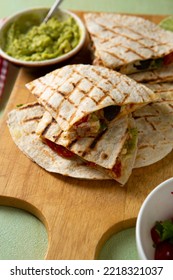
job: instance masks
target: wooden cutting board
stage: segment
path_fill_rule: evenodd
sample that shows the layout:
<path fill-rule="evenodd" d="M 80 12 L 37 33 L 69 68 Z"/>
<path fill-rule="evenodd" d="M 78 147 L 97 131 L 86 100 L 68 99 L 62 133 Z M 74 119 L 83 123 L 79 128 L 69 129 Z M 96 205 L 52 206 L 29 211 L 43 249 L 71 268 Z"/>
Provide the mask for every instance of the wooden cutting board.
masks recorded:
<path fill-rule="evenodd" d="M 100 249 L 105 241 L 114 233 L 129 227 L 134 226 L 139 209 L 144 199 L 153 188 L 164 180 L 170 178 L 173 174 L 173 153 L 171 153 L 161 161 L 148 167 L 138 169 L 134 170 L 127 184 L 122 188 L 114 180 L 106 181 L 80 180 L 56 174 L 50 174 L 34 163 L 23 154 L 16 146 L 13 142 L 9 133 L 6 123 L 7 113 L 17 105 L 27 103 L 36 99 L 28 92 L 24 84 L 52 69 L 48 69 L 32 71 L 31 70 L 21 69 L 12 92 L 0 126 L 0 204 L 22 208 L 34 214 L 44 223 L 47 229 L 49 237 L 49 246 L 45 259 L 96 259 Z M 90 57 L 87 48 L 88 40 L 82 51 L 72 60 L 69 63 L 81 62 L 86 63 L 90 63 Z M 143 16 L 158 23 L 164 17 L 158 16 Z M 77 13 L 82 17 L 83 13 Z"/>

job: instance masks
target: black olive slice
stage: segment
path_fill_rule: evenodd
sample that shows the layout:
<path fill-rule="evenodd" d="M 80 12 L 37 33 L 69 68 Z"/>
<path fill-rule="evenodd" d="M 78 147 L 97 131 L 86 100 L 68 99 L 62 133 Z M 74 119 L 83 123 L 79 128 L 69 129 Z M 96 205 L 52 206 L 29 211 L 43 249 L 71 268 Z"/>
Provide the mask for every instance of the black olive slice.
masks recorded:
<path fill-rule="evenodd" d="M 104 110 L 104 117 L 107 119 L 105 120 L 111 121 L 117 116 L 120 111 L 121 107 L 117 105 L 113 105 L 106 107 L 102 110 Z"/>

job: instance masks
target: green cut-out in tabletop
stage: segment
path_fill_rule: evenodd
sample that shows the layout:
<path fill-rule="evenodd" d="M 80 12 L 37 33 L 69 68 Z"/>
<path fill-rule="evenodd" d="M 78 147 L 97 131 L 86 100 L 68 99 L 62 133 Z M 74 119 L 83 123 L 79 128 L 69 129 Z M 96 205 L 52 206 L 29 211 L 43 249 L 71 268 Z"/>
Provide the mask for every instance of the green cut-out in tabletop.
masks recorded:
<path fill-rule="evenodd" d="M 135 233 L 135 229 L 134 227 L 119 232 L 115 234 L 108 240 L 106 242 L 102 248 L 98 258 L 100 260 L 135 260 L 139 259 L 138 256 L 136 246 Z"/>
<path fill-rule="evenodd" d="M 0 260 L 31 260 L 44 259 L 47 250 L 48 242 L 48 238 L 46 229 L 42 222 L 36 218 L 36 217 L 29 213 L 20 209 L 14 208 L 12 207 L 0 206 Z"/>

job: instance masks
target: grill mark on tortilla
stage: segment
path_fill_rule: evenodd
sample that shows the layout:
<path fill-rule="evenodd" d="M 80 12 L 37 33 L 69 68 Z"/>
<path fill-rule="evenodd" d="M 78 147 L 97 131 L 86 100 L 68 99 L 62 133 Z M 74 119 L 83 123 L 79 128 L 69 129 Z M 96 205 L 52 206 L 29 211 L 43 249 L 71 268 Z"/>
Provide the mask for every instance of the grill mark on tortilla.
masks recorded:
<path fill-rule="evenodd" d="M 101 90 L 104 94 L 97 102 L 91 95 L 90 97 L 88 92 L 86 95 L 86 92 L 85 91 L 86 96 L 85 94 L 81 100 L 82 102 L 86 97 L 87 96 L 97 105 L 99 105 L 99 103 L 103 102 L 103 100 L 107 98 L 108 95 L 114 103 L 115 102 L 115 98 L 114 100 L 113 97 L 108 94 L 108 91 L 105 90 L 105 91 L 101 88 L 97 86 L 97 88 Z M 75 117 L 76 113 L 75 111 L 71 116 L 70 123 L 74 117 Z M 86 114 L 86 112 L 84 111 L 82 111 L 85 116 Z M 122 94 L 118 89 L 116 90 L 121 94 Z M 63 119 L 65 120 L 64 117 Z M 94 89 L 94 86 L 93 87 Z M 128 96 L 127 97 L 128 99 Z M 76 107 L 77 109 L 77 106 Z"/>
<path fill-rule="evenodd" d="M 152 90 L 156 93 L 163 93 L 167 92 L 165 93 L 169 92 L 173 92 L 173 89 L 170 90 L 166 88 L 161 89 L 163 88 L 158 88 L 160 89 L 154 89 Z M 165 101 L 168 99 L 164 99 L 162 96 L 161 100 Z M 170 101 L 171 101 L 171 100 L 170 99 Z M 172 101 L 173 101 L 173 100 L 172 99 Z"/>
<path fill-rule="evenodd" d="M 92 70 L 98 75 L 101 76 L 102 79 L 105 79 L 107 84 L 109 83 L 112 87 L 113 88 L 115 88 L 115 83 L 114 85 L 110 79 L 109 81 L 109 78 L 105 76 L 101 73 L 99 72 L 95 69 Z M 116 88 L 117 92 L 121 95 L 124 95 L 124 93 L 123 93 L 117 88 L 120 83 L 121 85 L 122 80 L 121 82 L 121 79 L 120 79 L 116 82 Z M 105 97 L 107 97 L 109 95 L 110 98 L 115 102 L 116 100 L 110 95 L 108 91 L 104 91 L 104 89 L 100 89 L 105 93 Z M 129 81 L 128 82 L 126 81 L 123 82 L 127 82 L 127 85 L 130 86 Z M 119 77 L 120 78 L 120 74 L 119 75 L 118 73 Z M 117 105 L 119 104 L 117 103 L 116 103 Z"/>
<path fill-rule="evenodd" d="M 62 132 L 63 133 L 62 129 L 58 135 L 53 135 L 54 140 L 55 144 L 61 136 Z M 56 124 L 56 121 L 55 122 Z"/>
<path fill-rule="evenodd" d="M 34 92 L 34 95 L 39 97 L 40 98 L 45 91 L 45 90 L 50 88 L 50 86 L 45 83 L 44 82 L 42 79 L 38 79 L 38 82 L 42 85 L 40 86 L 44 86 L 44 90 L 42 90 L 42 91 L 38 93 Z M 36 85 L 35 88 L 39 86 L 37 85 Z"/>
<path fill-rule="evenodd" d="M 126 34 L 122 34 L 117 32 L 114 30 L 112 29 L 116 28 L 120 28 L 121 30 L 122 26 L 120 25 L 119 27 L 117 24 L 111 28 L 108 28 L 110 27 L 104 25 L 97 21 L 97 17 L 95 20 L 95 21 L 98 25 L 107 31 L 109 31 L 113 33 L 117 36 L 117 35 L 122 36 L 124 36 L 126 38 L 136 42 L 136 41 L 140 39 L 141 38 L 137 38 L 136 40 Z M 129 27 L 129 25 L 123 25 L 123 28 L 128 30 L 133 33 L 139 36 L 143 39 L 148 39 L 158 44 L 160 44 L 159 41 L 153 38 L 149 37 L 146 36 L 146 34 L 145 34 L 145 38 L 143 33 L 138 32 L 135 30 Z M 143 46 L 147 46 L 146 45 L 142 44 L 142 42 L 139 43 Z"/>
<path fill-rule="evenodd" d="M 56 78 L 58 74 L 58 80 L 61 79 L 63 79 L 64 76 L 62 75 L 63 69 L 59 68 L 59 69 L 53 71 L 52 74 L 51 79 L 53 80 L 51 80 L 51 84 L 54 84 L 54 83 L 56 79 Z M 49 87 L 51 86 L 46 84 L 48 83 L 45 84 L 44 82 L 44 79 L 42 77 L 39 79 L 37 79 L 41 82 L 46 85 L 46 86 L 50 86 Z M 62 86 L 69 78 L 69 74 L 68 77 L 67 76 L 63 83 L 60 83 L 62 84 L 58 86 Z M 55 90 L 56 92 L 56 88 L 52 88 Z M 49 75 L 48 73 L 45 77 Z M 52 76 L 54 78 L 52 79 Z M 55 85 L 56 84 L 58 83 L 55 83 Z M 63 95 L 63 92 L 62 93 Z"/>
<path fill-rule="evenodd" d="M 137 119 L 141 119 L 145 118 L 143 119 L 147 118 L 145 119 L 152 117 L 156 117 L 156 115 L 154 114 L 148 114 L 144 116 L 139 116 L 141 115 L 137 116 L 133 114 L 133 117 L 136 121 Z M 147 106 L 149 105 L 148 103 Z M 160 114 L 160 113 L 159 112 L 159 114 Z"/>
<path fill-rule="evenodd" d="M 107 129 L 105 129 L 105 130 L 101 132 L 101 133 L 96 136 L 97 137 L 92 139 L 94 140 L 92 142 L 87 149 L 83 152 L 81 156 L 84 157 L 89 153 L 90 153 L 90 150 L 93 150 L 96 146 L 101 138 L 102 138 L 105 133 L 106 133 Z"/>
<path fill-rule="evenodd" d="M 90 151 L 91 150 L 93 150 L 99 141 L 103 136 L 107 130 L 107 129 L 103 131 L 100 134 L 95 137 L 90 137 L 94 139 L 93 140 L 91 144 L 85 149 L 87 150 L 82 151 L 78 150 L 77 153 L 79 156 L 84 158 Z M 68 150 L 69 148 L 70 152 L 72 150 L 73 152 L 73 146 L 77 143 L 78 139 L 76 139 L 70 143 L 67 147 Z"/>
<path fill-rule="evenodd" d="M 141 78 L 143 79 L 137 77 L 137 79 L 134 75 L 134 77 L 131 77 L 138 82 L 147 83 L 151 84 L 151 85 L 155 83 L 155 82 L 160 83 L 165 82 L 163 83 L 167 82 L 172 81 L 172 76 L 170 75 L 171 76 L 167 75 L 166 77 L 164 76 L 162 77 L 158 74 L 157 76 L 153 71 L 152 73 L 156 76 L 151 78 L 150 76 L 147 78 L 143 77 L 145 78 Z M 163 91 L 162 88 L 161 91 Z M 167 91 L 166 88 L 165 91 Z"/>
<path fill-rule="evenodd" d="M 122 101 L 123 104 L 126 100 L 126 98 L 127 100 L 129 96 L 127 96 L 129 95 L 124 93 L 124 99 Z"/>
<path fill-rule="evenodd" d="M 144 149 L 150 147 L 153 149 L 155 149 L 156 145 L 152 145 L 151 144 L 147 145 L 143 145 L 139 146 L 140 149 Z"/>
<path fill-rule="evenodd" d="M 53 95 L 55 93 L 50 86 L 45 83 L 41 80 L 40 81 L 39 80 L 40 84 L 44 86 L 44 90 L 43 91 L 39 93 L 35 93 L 36 97 L 38 95 L 39 98 L 43 100 L 42 101 L 47 103 L 51 106 L 48 106 L 52 108 L 54 107 L 50 105 L 52 104 L 49 104 L 48 102 L 49 100 Z M 45 93 L 46 89 L 51 89 L 51 93 L 49 97 L 45 100 L 46 99 L 42 98 L 42 95 Z"/>
<path fill-rule="evenodd" d="M 49 108 L 52 112 L 53 117 L 57 120 L 58 118 L 63 120 L 67 122 L 67 127 L 70 122 L 72 123 L 73 119 L 76 114 L 77 107 L 77 103 L 73 102 L 70 97 L 76 89 L 83 94 L 80 101 L 81 102 L 86 98 L 90 98 L 96 105 L 98 111 L 99 103 L 103 101 L 105 97 L 110 97 L 110 103 L 120 104 L 116 101 L 116 97 L 114 98 L 113 94 L 110 94 L 115 87 L 120 96 L 124 96 L 123 91 L 117 88 L 119 83 L 121 84 L 122 81 L 129 86 L 130 80 L 126 81 L 121 74 L 117 73 L 113 79 L 112 75 L 114 70 L 104 70 L 102 74 L 102 67 L 98 68 L 98 69 L 91 66 L 81 66 L 76 65 L 72 67 L 71 76 L 70 76 L 72 84 L 72 89 L 66 94 L 64 93 L 63 97 L 59 101 L 58 106 L 54 107 L 48 102 L 51 97 L 54 93 L 56 99 L 56 92 L 52 90 L 51 85 L 50 86 L 50 96 L 44 101 L 42 97 L 42 102 L 45 107 Z M 63 103 L 67 101 L 73 105 L 70 109 L 73 109 L 71 116 L 65 113 L 63 117 L 62 113 L 60 116 L 60 110 L 62 109 Z M 89 94 L 95 86 L 100 89 L 104 94 L 100 100 L 96 100 Z M 85 88 L 80 89 L 80 84 L 84 79 L 91 83 L 89 87 L 90 91 L 85 91 Z M 73 82 L 73 76 L 75 73 L 79 76 L 77 82 Z M 110 88 L 108 92 L 106 87 L 105 88 L 104 83 L 110 84 Z M 101 87 L 96 84 L 103 79 L 103 86 Z M 94 71 L 97 76 L 92 78 L 92 74 Z M 142 94 L 140 91 L 139 94 L 140 98 L 142 98 Z M 63 83 L 68 82 L 66 78 Z M 47 80 L 51 83 L 51 78 Z M 61 90 L 58 94 L 62 95 Z M 57 87 L 58 85 L 58 78 L 57 80 Z M 60 87 L 62 84 L 60 80 Z M 81 115 L 80 117 L 85 116 L 81 114 Z M 44 84 L 44 78 L 42 82 Z M 68 71 L 70 70 L 67 66 Z M 130 94 L 128 92 L 128 97 Z M 86 113 L 83 111 L 84 114 Z M 38 82 L 37 85 L 38 88 Z M 109 106 L 109 104 L 106 105 Z M 86 75 L 85 73 L 86 70 Z M 57 74 L 58 76 L 58 71 Z M 110 72 L 110 77 L 109 75 Z M 97 78 L 98 75 L 98 80 Z"/>
<path fill-rule="evenodd" d="M 78 140 L 77 138 L 71 142 L 66 148 L 70 150 L 71 150 L 71 149 L 73 146 Z"/>
<path fill-rule="evenodd" d="M 144 118 L 147 124 L 148 123 L 152 128 L 152 129 L 156 131 L 157 130 L 152 122 L 149 121 L 149 118 L 144 117 L 146 118 Z"/>
<path fill-rule="evenodd" d="M 65 100 L 70 100 L 70 97 L 76 88 L 78 88 L 80 92 L 81 92 L 85 95 L 81 98 L 80 103 L 87 97 L 89 98 L 97 105 L 102 101 L 108 96 L 112 99 L 113 103 L 115 101 L 109 93 L 109 92 L 98 86 L 96 82 L 91 79 L 90 77 L 86 76 L 82 77 L 78 69 L 74 69 L 73 75 L 75 73 L 76 73 L 81 76 L 81 78 L 76 84 L 74 82 L 73 87 L 74 86 L 72 91 L 68 93 L 60 103 L 59 106 L 56 111 L 57 111 L 56 117 L 59 117 L 63 119 L 64 120 L 68 121 L 68 120 L 61 115 L 59 115 L 59 111 L 60 111 L 63 104 L 64 101 L 65 103 Z M 104 94 L 104 95 L 101 99 L 97 101 L 91 96 L 90 95 L 91 91 L 95 88 L 94 87 L 101 90 Z M 89 91 L 87 91 L 87 92 L 82 89 L 80 89 L 80 84 L 84 79 L 91 83 L 92 85 Z M 106 82 L 111 84 L 112 88 L 113 86 L 113 85 L 109 79 L 108 81 L 108 77 L 103 75 L 102 74 L 100 71 L 96 71 L 96 69 L 92 69 L 99 77 L 105 80 L 106 80 Z M 76 112 L 74 112 L 71 116 L 70 120 L 69 121 L 70 122 L 72 121 L 76 114 Z M 74 105 L 77 109 L 77 105 L 75 105 L 75 103 L 72 102 L 70 103 Z M 117 91 L 121 94 L 123 93 L 118 90 Z M 85 114 L 84 110 L 83 113 Z M 75 87 L 74 85 L 75 84 Z"/>
<path fill-rule="evenodd" d="M 116 86 L 110 81 L 112 80 L 109 80 L 107 76 L 105 76 L 101 73 L 95 69 L 94 68 L 92 69 L 99 77 L 100 75 L 102 79 L 106 80 L 107 85 L 109 83 L 112 87 L 113 88 Z M 106 95 L 102 97 L 98 102 L 98 104 L 102 101 L 108 96 L 110 97 L 113 102 L 117 101 L 109 94 L 109 91 L 103 90 L 105 89 L 99 88 L 98 86 L 96 87 L 102 90 L 101 91 Z M 124 95 L 123 94 L 117 87 L 120 83 L 121 85 L 121 80 L 120 78 L 118 82 L 117 80 L 116 87 L 117 93 L 118 91 L 120 95 Z M 117 103 L 116 103 L 117 105 L 119 104 Z M 129 85 L 128 82 L 127 84 Z"/>
<path fill-rule="evenodd" d="M 109 50 L 104 50 L 104 52 L 117 59 L 124 63 L 126 63 L 126 59 L 123 58 L 118 55 L 115 55 L 117 54 L 112 52 Z"/>
<path fill-rule="evenodd" d="M 52 91 L 52 93 L 46 100 L 42 98 L 42 101 L 47 103 L 45 105 L 51 108 L 56 114 L 57 117 L 59 115 L 59 111 L 63 102 L 67 101 L 76 107 L 75 103 L 70 99 L 68 98 L 70 94 L 74 91 L 68 93 L 68 94 L 61 92 L 63 91 L 58 91 L 59 90 L 55 91 Z M 50 98 L 55 94 L 57 94 L 55 93 L 59 94 L 65 98 L 63 99 L 62 99 L 58 106 L 58 109 L 56 106 L 56 108 L 52 106 L 49 102 Z M 49 86 L 47 86 L 47 88 L 52 88 Z M 40 97 L 41 99 L 41 95 L 42 95 L 41 93 Z"/>
<path fill-rule="evenodd" d="M 143 34 L 142 34 L 132 26 L 122 24 L 122 26 L 121 27 L 120 23 L 116 24 L 117 19 L 114 22 L 114 18 L 104 17 L 105 16 L 101 14 L 99 15 L 94 17 L 90 16 L 85 18 L 88 30 L 91 35 L 91 37 L 95 44 L 98 51 L 102 49 L 104 53 L 108 52 L 106 46 L 104 47 L 104 43 L 101 43 L 104 41 L 98 33 L 102 34 L 102 29 L 103 31 L 105 30 L 114 34 L 119 37 L 124 38 L 130 42 L 134 42 L 138 44 L 138 47 L 134 47 L 134 50 L 131 49 L 138 57 L 143 59 L 148 59 L 148 55 L 146 54 L 139 53 L 135 50 L 141 47 L 151 51 L 152 52 L 152 56 L 153 58 L 157 58 L 155 51 L 155 46 L 158 45 L 161 47 L 165 47 L 167 48 L 170 44 L 166 41 L 158 42 L 160 41 L 160 37 L 156 38 L 151 34 L 147 32 L 147 36 L 145 33 L 145 38 Z M 108 61 L 104 61 L 104 59 L 101 54 L 100 56 L 102 60 L 104 65 L 110 68 L 115 68 L 116 70 L 116 66 L 114 66 Z M 94 21 L 97 26 L 101 28 L 100 29 L 96 35 L 92 29 L 92 25 Z M 113 23 L 115 22 L 114 26 L 107 27 L 106 24 L 107 20 L 113 21 Z M 117 62 L 117 68 L 121 66 L 122 62 L 121 63 L 121 59 L 119 56 L 119 62 L 114 59 L 115 61 L 115 65 Z M 131 61 L 128 53 L 126 61 L 126 64 L 130 63 Z M 131 30 L 131 34 L 136 34 L 138 38 L 133 38 L 133 35 L 131 37 L 129 34 Z M 148 39 L 150 41 L 149 45 L 145 44 L 145 39 Z M 100 22 L 99 23 L 99 18 L 102 18 L 102 15 L 105 22 Z M 145 29 L 149 32 L 149 27 L 146 23 Z M 152 26 L 152 33 L 157 32 L 157 27 L 155 31 Z M 114 57 L 121 54 L 121 52 L 119 53 L 115 52 Z M 109 39 L 113 40 L 113 36 L 111 35 Z M 122 27 L 126 31 L 121 32 L 121 31 Z M 115 30 L 112 29 L 117 28 L 121 28 L 121 29 Z M 112 55 L 111 49 L 110 51 L 110 55 Z M 113 55 L 112 58 L 113 60 Z"/>
<path fill-rule="evenodd" d="M 126 81 L 125 81 L 129 87 L 131 86 L 130 81 L 130 79 L 126 79 Z"/>
<path fill-rule="evenodd" d="M 52 122 L 53 120 L 48 124 L 47 125 L 44 129 L 41 134 L 43 136 L 45 136 L 52 124 Z"/>
<path fill-rule="evenodd" d="M 166 104 L 170 107 L 172 108 L 170 109 L 173 109 L 173 105 L 170 103 Z M 173 101 L 172 100 L 172 102 L 173 102 Z"/>
<path fill-rule="evenodd" d="M 128 47 L 126 47 L 122 45 L 123 46 L 121 47 L 126 49 L 126 52 L 132 52 L 142 59 L 145 59 L 145 55 L 144 57 L 141 53 L 139 53 L 135 50 Z M 126 63 L 126 59 L 124 59 L 120 57 L 114 53 L 109 50 L 104 50 L 105 53 L 107 53 L 112 56 L 120 60 L 125 63 Z M 115 46 L 110 46 L 109 49 L 113 47 Z"/>
<path fill-rule="evenodd" d="M 42 99 L 42 101 L 45 106 L 46 107 L 51 108 L 55 113 L 55 108 L 48 102 L 47 101 L 47 100 Z"/>
<path fill-rule="evenodd" d="M 35 107 L 39 106 L 43 107 L 37 102 L 33 103 L 31 105 L 31 103 L 27 105 L 25 105 L 21 107 L 19 107 L 20 112 L 22 110 L 26 110 L 26 109 Z"/>
<path fill-rule="evenodd" d="M 73 102 L 70 98 L 70 97 L 76 89 L 77 88 L 78 88 L 80 92 L 84 94 L 85 95 L 81 98 L 80 103 L 88 96 L 89 97 L 93 100 L 94 103 L 96 103 L 96 102 L 93 98 L 89 96 L 90 91 L 94 88 L 94 85 L 91 87 L 89 92 L 87 92 L 82 89 L 81 90 L 79 86 L 83 79 L 90 81 L 88 82 L 91 82 L 88 77 L 84 77 L 84 79 L 80 74 L 81 78 L 76 84 L 74 83 L 73 82 L 73 87 L 74 86 L 72 91 L 68 93 L 65 97 L 60 103 L 56 111 L 57 111 L 56 117 L 58 118 L 59 117 L 63 119 L 64 120 L 68 121 L 68 120 L 61 115 L 59 115 L 59 111 L 60 111 L 62 106 L 65 101 L 69 101 L 72 105 L 74 105 L 75 108 L 78 108 L 78 105 Z M 75 116 L 76 114 L 76 110 L 71 116 L 70 120 L 69 120 L 70 123 Z M 76 72 L 77 74 L 77 71 L 73 71 Z M 93 85 L 93 80 L 92 83 Z M 75 84 L 75 87 L 74 85 Z"/>
<path fill-rule="evenodd" d="M 23 123 L 35 121 L 39 121 L 42 117 L 43 116 L 34 116 L 36 117 L 28 118 L 23 120 Z"/>

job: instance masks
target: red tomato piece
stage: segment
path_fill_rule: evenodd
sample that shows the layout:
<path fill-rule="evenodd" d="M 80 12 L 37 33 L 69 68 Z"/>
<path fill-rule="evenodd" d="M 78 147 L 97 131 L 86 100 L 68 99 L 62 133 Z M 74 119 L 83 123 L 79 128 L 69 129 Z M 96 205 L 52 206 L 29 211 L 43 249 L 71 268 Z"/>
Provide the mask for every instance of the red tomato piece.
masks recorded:
<path fill-rule="evenodd" d="M 118 179 L 121 175 L 122 164 L 121 163 L 118 159 L 112 170 L 116 175 Z"/>
<path fill-rule="evenodd" d="M 173 244 L 172 244 L 168 241 L 162 241 L 164 242 L 160 242 L 156 247 L 155 252 L 155 260 L 173 260 Z"/>
<path fill-rule="evenodd" d="M 47 139 L 44 140 L 44 141 L 50 148 L 56 152 L 59 156 L 67 158 L 72 158 L 75 154 L 64 147 L 53 142 Z"/>
<path fill-rule="evenodd" d="M 63 157 L 68 158 L 72 158 L 74 155 L 75 154 L 64 147 L 59 145 L 57 145 L 56 150 L 57 154 Z"/>
<path fill-rule="evenodd" d="M 86 162 L 86 165 L 90 167 L 96 167 L 97 166 L 96 163 L 90 162 Z"/>
<path fill-rule="evenodd" d="M 85 116 L 82 118 L 82 119 L 75 123 L 75 126 L 78 126 L 83 123 L 88 121 L 89 115 Z"/>
<path fill-rule="evenodd" d="M 164 65 L 168 65 L 172 63 L 173 61 L 173 52 L 167 55 L 163 58 L 163 63 Z"/>

